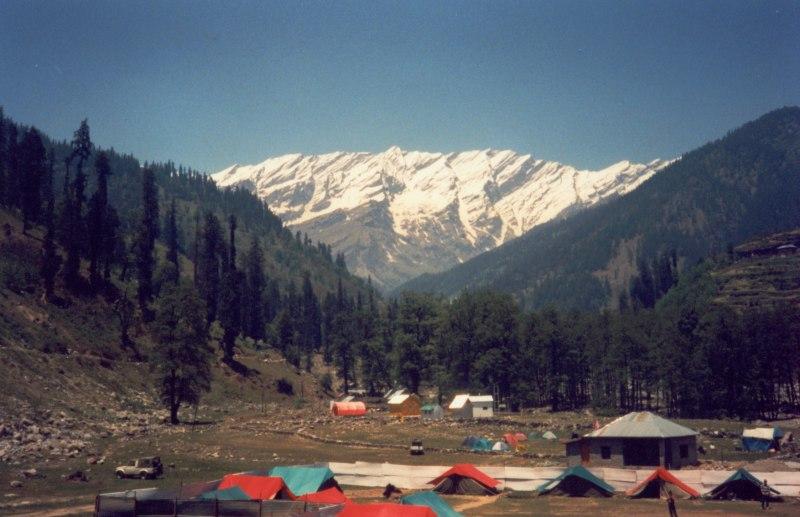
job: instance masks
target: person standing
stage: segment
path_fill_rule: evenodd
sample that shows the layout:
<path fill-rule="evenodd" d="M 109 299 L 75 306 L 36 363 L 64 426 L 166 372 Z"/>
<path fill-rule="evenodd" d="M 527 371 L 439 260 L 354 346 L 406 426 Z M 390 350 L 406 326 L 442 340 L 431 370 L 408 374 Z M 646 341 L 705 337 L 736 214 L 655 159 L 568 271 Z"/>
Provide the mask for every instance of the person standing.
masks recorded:
<path fill-rule="evenodd" d="M 771 490 L 766 479 L 765 478 L 761 487 L 761 506 L 762 510 L 769 509 L 769 502 L 771 494 L 770 495 Z"/>
<path fill-rule="evenodd" d="M 675 499 L 671 490 L 669 490 L 667 494 L 667 502 L 669 514 L 670 517 L 679 517 L 676 510 Z"/>

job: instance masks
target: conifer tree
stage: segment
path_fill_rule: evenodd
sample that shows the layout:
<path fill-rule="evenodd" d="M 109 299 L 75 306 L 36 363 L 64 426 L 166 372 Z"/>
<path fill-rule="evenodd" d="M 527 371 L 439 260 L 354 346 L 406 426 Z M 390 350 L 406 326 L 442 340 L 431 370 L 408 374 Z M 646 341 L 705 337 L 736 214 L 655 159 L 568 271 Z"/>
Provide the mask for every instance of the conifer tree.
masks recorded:
<path fill-rule="evenodd" d="M 245 280 L 242 304 L 243 312 L 243 333 L 255 340 L 262 340 L 265 336 L 265 320 L 264 301 L 266 282 L 263 269 L 263 255 L 258 238 L 253 237 L 250 247 L 244 258 Z"/>
<path fill-rule="evenodd" d="M 154 252 L 155 242 L 159 233 L 159 221 L 158 194 L 153 171 L 145 168 L 142 173 L 142 203 L 134 250 L 138 284 L 137 289 L 137 296 L 140 309 L 145 317 L 149 319 L 149 304 L 153 295 L 153 277 L 155 262 Z"/>
<path fill-rule="evenodd" d="M 64 275 L 67 286 L 72 289 L 77 288 L 80 280 L 80 260 L 83 252 L 84 236 L 83 205 L 85 201 L 86 176 L 83 172 L 83 166 L 91 154 L 92 143 L 90 139 L 88 123 L 85 119 L 76 131 L 72 143 L 72 152 L 65 162 L 67 169 L 65 177 L 65 195 L 62 226 L 63 230 L 62 241 L 67 251 L 67 256 L 64 269 Z M 69 167 L 72 162 L 76 162 L 76 175 L 69 185 Z"/>
<path fill-rule="evenodd" d="M 220 289 L 220 256 L 224 246 L 222 239 L 222 230 L 218 219 L 213 213 L 207 212 L 204 218 L 199 253 L 197 261 L 197 273 L 196 284 L 201 297 L 204 301 L 207 312 L 207 323 L 209 324 L 217 318 L 217 312 Z"/>
<path fill-rule="evenodd" d="M 174 274 L 173 283 L 177 283 L 180 276 L 178 229 L 176 217 L 176 205 L 173 198 L 168 211 L 164 231 L 164 235 L 167 247 L 166 260 L 174 266 Z"/>
<path fill-rule="evenodd" d="M 113 231 L 109 219 L 108 192 L 108 178 L 111 174 L 110 164 L 106 152 L 99 152 L 95 160 L 95 169 L 97 177 L 97 187 L 89 202 L 89 207 L 87 215 L 87 221 L 89 268 L 90 283 L 95 292 L 99 287 L 101 276 L 101 267 L 108 260 L 105 253 L 108 253 L 107 244 L 110 238 L 109 232 Z"/>
<path fill-rule="evenodd" d="M 6 169 L 7 155 L 6 138 L 7 134 L 6 123 L 2 106 L 0 106 L 0 207 L 6 206 Z"/>
<path fill-rule="evenodd" d="M 226 361 L 231 361 L 233 357 L 235 341 L 241 330 L 241 317 L 240 274 L 236 265 L 236 249 L 235 244 L 236 218 L 231 215 L 229 219 L 229 240 L 227 257 L 223 264 L 223 275 L 221 281 L 218 311 L 218 318 L 224 330 L 222 342 L 224 357 Z"/>
<path fill-rule="evenodd" d="M 20 172 L 22 176 L 20 180 L 20 194 L 21 210 L 23 218 L 23 233 L 27 233 L 31 222 L 36 222 L 40 221 L 41 203 L 41 189 L 43 180 L 47 173 L 46 152 L 41 137 L 36 129 L 32 128 L 26 131 L 20 146 Z"/>
<path fill-rule="evenodd" d="M 52 185 L 52 179 L 53 157 L 51 153 L 48 163 L 48 172 L 45 178 L 45 187 L 44 191 L 46 199 L 46 209 L 44 214 L 45 234 L 42 249 L 42 255 L 40 267 L 40 275 L 42 279 L 44 291 L 43 300 L 46 304 L 52 299 L 54 292 L 54 287 L 56 275 L 60 267 L 61 259 L 56 249 L 55 240 L 54 199 Z"/>

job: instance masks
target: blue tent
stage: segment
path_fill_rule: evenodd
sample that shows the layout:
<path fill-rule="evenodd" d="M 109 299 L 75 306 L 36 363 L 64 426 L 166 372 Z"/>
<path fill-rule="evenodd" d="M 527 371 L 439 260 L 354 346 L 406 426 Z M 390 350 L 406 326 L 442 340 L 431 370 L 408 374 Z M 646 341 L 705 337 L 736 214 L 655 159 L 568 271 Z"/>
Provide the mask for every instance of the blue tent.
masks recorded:
<path fill-rule="evenodd" d="M 471 451 L 492 451 L 492 442 L 485 438 L 480 438 L 476 441 L 475 441 L 471 447 Z"/>
<path fill-rule="evenodd" d="M 401 504 L 410 505 L 425 506 L 429 507 L 436 513 L 437 517 L 461 517 L 462 515 L 456 511 L 436 493 L 432 491 L 424 491 L 411 494 L 400 499 Z"/>
<path fill-rule="evenodd" d="M 783 436 L 782 430 L 776 426 L 772 428 L 765 428 L 745 429 L 742 434 L 742 446 L 745 451 L 752 451 L 765 452 L 772 448 L 777 448 L 779 439 Z"/>
<path fill-rule="evenodd" d="M 284 466 L 277 466 L 269 470 L 269 476 L 282 478 L 289 489 L 295 496 L 300 496 L 336 486 L 338 486 L 333 478 L 334 474 L 328 467 Z"/>

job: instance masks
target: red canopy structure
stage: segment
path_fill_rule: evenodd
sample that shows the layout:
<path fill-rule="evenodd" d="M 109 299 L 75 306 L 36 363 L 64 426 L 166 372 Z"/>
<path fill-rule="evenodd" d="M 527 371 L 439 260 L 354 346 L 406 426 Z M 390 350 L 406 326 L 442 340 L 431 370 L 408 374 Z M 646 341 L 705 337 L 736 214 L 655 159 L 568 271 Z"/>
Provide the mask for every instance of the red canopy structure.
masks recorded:
<path fill-rule="evenodd" d="M 514 435 L 519 443 L 520 442 L 527 441 L 528 439 L 527 435 L 523 434 L 525 433 L 518 432 L 514 434 Z"/>
<path fill-rule="evenodd" d="M 487 475 L 471 464 L 457 464 L 433 480 L 427 483 L 434 485 L 435 492 L 450 494 L 487 495 L 496 494 L 499 481 Z"/>
<path fill-rule="evenodd" d="M 362 402 L 333 402 L 331 408 L 332 414 L 336 416 L 362 416 L 366 414 L 367 410 L 365 404 Z"/>
<path fill-rule="evenodd" d="M 330 488 L 317 492 L 306 494 L 298 498 L 299 500 L 316 503 L 337 504 L 350 504 L 351 502 L 340 490 L 335 487 Z"/>
<path fill-rule="evenodd" d="M 639 484 L 628 491 L 626 495 L 633 498 L 658 498 L 665 497 L 670 490 L 675 498 L 696 498 L 700 496 L 699 492 L 688 486 L 668 471 L 662 467 L 658 467 L 646 479 Z"/>
<path fill-rule="evenodd" d="M 387 503 L 375 503 L 373 504 L 349 504 L 344 507 L 343 511 L 338 514 L 338 517 L 437 517 L 437 514 L 429 506 L 406 505 Z"/>
<path fill-rule="evenodd" d="M 516 447 L 518 444 L 519 440 L 516 435 L 517 434 L 512 433 L 508 433 L 503 435 L 503 439 L 508 445 L 512 447 Z"/>
<path fill-rule="evenodd" d="M 285 484 L 283 479 L 279 477 L 272 477 L 242 474 L 230 474 L 225 476 L 219 485 L 218 490 L 222 490 L 230 487 L 237 486 L 253 499 L 265 500 L 282 499 L 295 500 L 296 498 Z"/>

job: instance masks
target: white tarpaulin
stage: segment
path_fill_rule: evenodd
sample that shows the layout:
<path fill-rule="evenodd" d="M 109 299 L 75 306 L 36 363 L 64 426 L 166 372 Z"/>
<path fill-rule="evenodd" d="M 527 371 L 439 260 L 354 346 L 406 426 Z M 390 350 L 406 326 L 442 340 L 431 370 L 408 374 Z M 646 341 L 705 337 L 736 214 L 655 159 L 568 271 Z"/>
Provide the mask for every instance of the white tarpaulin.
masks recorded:
<path fill-rule="evenodd" d="M 447 470 L 452 466 L 425 466 L 362 462 L 350 463 L 331 462 L 326 465 L 333 471 L 338 482 L 343 485 L 359 486 L 382 487 L 389 483 L 403 489 L 417 489 L 430 488 L 429 482 Z M 533 467 L 477 466 L 477 468 L 501 483 L 498 488 L 530 492 L 542 484 L 559 476 L 564 471 L 563 467 Z M 637 485 L 651 474 L 652 470 L 637 470 L 614 468 L 588 468 L 592 473 L 612 486 L 618 491 L 625 491 Z M 679 479 L 702 494 L 706 493 L 727 479 L 734 471 L 678 470 L 674 470 L 670 472 Z M 800 497 L 800 472 L 750 472 L 759 480 L 767 479 L 769 483 L 784 496 Z"/>

